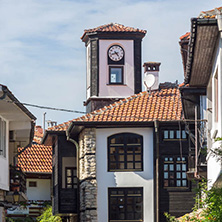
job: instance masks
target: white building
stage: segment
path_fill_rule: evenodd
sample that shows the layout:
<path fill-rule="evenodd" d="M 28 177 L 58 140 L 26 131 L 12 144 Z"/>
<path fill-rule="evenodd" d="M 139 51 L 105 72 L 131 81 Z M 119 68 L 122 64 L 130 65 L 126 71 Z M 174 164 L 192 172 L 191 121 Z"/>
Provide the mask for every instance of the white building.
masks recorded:
<path fill-rule="evenodd" d="M 26 200 L 25 191 L 25 187 L 23 187 L 22 180 L 16 181 L 15 177 L 12 176 L 15 172 L 18 176 L 20 172 L 15 166 L 17 157 L 17 147 L 20 145 L 26 147 L 30 145 L 34 134 L 34 130 L 35 118 L 15 97 L 8 89 L 5 85 L 0 85 L 0 135 L 0 199 L 1 203 L 0 210 L 0 221 L 5 221 L 4 214 L 4 207 L 7 200 L 12 202 L 14 189 L 15 187 L 19 193 L 21 199 Z M 9 169 L 9 164 L 11 166 Z"/>
<path fill-rule="evenodd" d="M 218 138 L 222 138 L 222 33 L 221 35 L 222 27 L 222 12 L 220 7 L 215 9 L 201 13 L 198 18 L 193 18 L 191 22 L 191 30 L 186 71 L 185 84 L 189 84 L 189 88 L 200 90 L 202 90 L 202 96 L 200 96 L 198 111 L 199 110 L 201 115 L 197 118 L 207 118 L 207 148 L 208 152 L 207 159 L 207 165 L 208 171 L 207 175 L 209 188 L 216 183 L 221 183 L 222 180 L 221 175 L 221 162 L 215 154 L 215 149 L 221 148 L 221 142 L 216 140 Z M 203 113 L 204 107 L 204 98 L 206 98 L 206 109 Z M 203 101 L 201 106 L 201 100 Z M 192 110 L 193 114 L 194 110 Z"/>

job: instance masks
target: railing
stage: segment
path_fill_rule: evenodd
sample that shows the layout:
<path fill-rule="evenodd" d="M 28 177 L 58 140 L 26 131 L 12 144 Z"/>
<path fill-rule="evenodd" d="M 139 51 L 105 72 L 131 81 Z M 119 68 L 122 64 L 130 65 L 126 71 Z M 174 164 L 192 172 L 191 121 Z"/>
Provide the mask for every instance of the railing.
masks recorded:
<path fill-rule="evenodd" d="M 16 166 L 10 166 L 10 191 L 14 191 L 16 190 L 20 192 L 26 193 L 26 176 L 23 172 L 20 167 Z"/>

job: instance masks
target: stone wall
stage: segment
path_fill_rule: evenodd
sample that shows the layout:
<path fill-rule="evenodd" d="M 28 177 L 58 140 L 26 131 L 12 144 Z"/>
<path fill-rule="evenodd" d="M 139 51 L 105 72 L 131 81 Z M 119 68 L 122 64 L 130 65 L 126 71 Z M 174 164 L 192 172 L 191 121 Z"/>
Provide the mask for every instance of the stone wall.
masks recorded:
<path fill-rule="evenodd" d="M 5 211 L 4 207 L 0 207 L 0 220 L 1 222 L 5 222 Z M 4 199 L 5 191 L 1 190 L 0 191 L 0 201 L 4 201 Z"/>
<path fill-rule="evenodd" d="M 96 129 L 94 128 L 86 128 L 80 133 L 79 138 L 79 166 L 80 192 L 80 221 L 83 222 L 97 222 L 97 192 L 96 169 Z"/>

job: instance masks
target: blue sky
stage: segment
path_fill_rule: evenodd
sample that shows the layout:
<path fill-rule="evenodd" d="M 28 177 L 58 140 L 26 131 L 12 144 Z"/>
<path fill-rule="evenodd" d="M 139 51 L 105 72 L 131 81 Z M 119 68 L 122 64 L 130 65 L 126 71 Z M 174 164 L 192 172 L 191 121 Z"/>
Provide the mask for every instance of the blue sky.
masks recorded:
<path fill-rule="evenodd" d="M 161 62 L 160 82 L 169 81 L 175 82 L 175 80 L 183 81 L 183 74 L 182 63 L 179 48 L 179 37 L 190 30 L 190 18 L 198 16 L 201 11 L 212 9 L 221 6 L 220 0 L 188 0 L 184 1 L 178 0 L 140 1 L 124 0 L 120 1 L 94 0 L 83 1 L 65 0 L 0 0 L 0 70 L 1 83 L 7 85 L 8 87 L 21 102 L 84 111 L 83 102 L 85 99 L 85 78 L 86 74 L 85 59 L 85 47 L 80 38 L 83 33 L 84 29 L 97 27 L 97 26 L 113 22 L 119 23 L 128 26 L 137 27 L 149 31 L 143 41 L 143 57 L 142 62 L 153 61 Z M 43 112 L 47 112 L 46 117 L 47 120 L 54 120 L 59 123 L 70 120 L 78 116 L 77 114 L 36 109 L 28 107 L 33 114 L 38 118 L 37 123 L 42 125 Z"/>

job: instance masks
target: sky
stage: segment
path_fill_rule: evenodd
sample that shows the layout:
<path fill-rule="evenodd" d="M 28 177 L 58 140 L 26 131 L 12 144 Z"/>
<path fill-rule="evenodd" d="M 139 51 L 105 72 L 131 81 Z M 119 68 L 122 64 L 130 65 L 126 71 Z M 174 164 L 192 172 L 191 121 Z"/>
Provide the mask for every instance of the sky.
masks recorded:
<path fill-rule="evenodd" d="M 198 16 L 201 11 L 213 9 L 222 5 L 220 0 L 144 0 L 123 0 L 119 1 L 115 0 L 86 0 L 82 1 L 68 0 L 0 0 L 0 83 L 6 85 L 19 100 L 21 102 L 45 106 L 81 111 L 85 111 L 84 103 L 86 96 L 86 60 L 85 45 L 80 39 L 85 29 L 93 28 L 113 22 L 133 27 L 147 30 L 147 34 L 143 40 L 142 47 L 142 63 L 150 61 L 161 62 L 160 73 L 160 82 L 174 82 L 177 80 L 183 83 L 183 70 L 181 56 L 179 48 L 179 37 L 190 30 L 190 18 Z M 46 120 L 56 121 L 58 124 L 76 118 L 79 114 L 55 111 L 33 108 L 26 106 L 37 118 L 36 125 L 43 125 L 43 113 L 46 112 Z"/>

